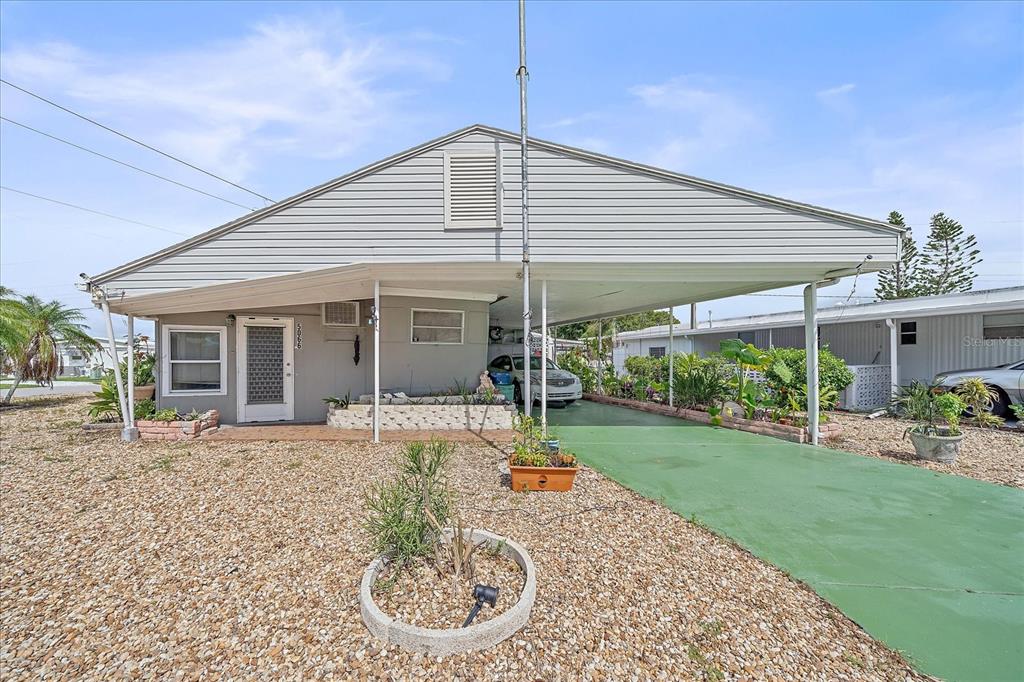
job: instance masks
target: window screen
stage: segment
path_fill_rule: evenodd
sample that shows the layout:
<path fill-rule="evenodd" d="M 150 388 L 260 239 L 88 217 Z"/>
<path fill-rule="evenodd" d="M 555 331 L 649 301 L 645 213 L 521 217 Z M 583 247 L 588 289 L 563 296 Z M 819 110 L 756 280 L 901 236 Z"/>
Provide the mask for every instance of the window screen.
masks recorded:
<path fill-rule="evenodd" d="M 649 357 L 660 358 L 666 356 L 666 347 L 662 346 L 656 347 L 649 347 Z"/>
<path fill-rule="evenodd" d="M 419 309 L 413 309 L 411 324 L 411 342 L 415 344 L 462 344 L 464 328 L 464 311 L 454 311 Z"/>

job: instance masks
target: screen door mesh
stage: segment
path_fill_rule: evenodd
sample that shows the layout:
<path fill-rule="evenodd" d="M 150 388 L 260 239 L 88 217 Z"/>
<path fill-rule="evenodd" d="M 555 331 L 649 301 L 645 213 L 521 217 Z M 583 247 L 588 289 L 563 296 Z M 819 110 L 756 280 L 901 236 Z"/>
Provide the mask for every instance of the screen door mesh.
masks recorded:
<path fill-rule="evenodd" d="M 284 403 L 284 329 L 280 327 L 247 326 L 247 404 Z"/>

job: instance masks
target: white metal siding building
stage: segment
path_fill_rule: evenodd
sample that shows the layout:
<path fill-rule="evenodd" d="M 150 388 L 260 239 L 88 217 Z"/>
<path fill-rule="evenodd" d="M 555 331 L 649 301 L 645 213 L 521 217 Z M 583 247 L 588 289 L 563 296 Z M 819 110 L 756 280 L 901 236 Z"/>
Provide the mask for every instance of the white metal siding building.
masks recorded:
<path fill-rule="evenodd" d="M 929 381 L 941 372 L 994 366 L 1024 359 L 1024 286 L 939 296 L 923 297 L 828 308 L 818 312 L 819 346 L 825 346 L 851 366 L 890 365 L 891 348 L 896 348 L 899 384 L 905 385 L 914 380 Z M 722 339 L 740 338 L 761 348 L 778 347 L 804 347 L 803 312 L 794 312 L 725 319 L 695 329 L 677 328 L 674 343 L 676 351 L 704 354 L 718 350 Z M 650 355 L 652 348 L 665 348 L 668 344 L 668 327 L 663 325 L 642 330 L 617 334 L 614 355 L 615 366 L 621 373 L 625 358 L 634 355 Z"/>
<path fill-rule="evenodd" d="M 474 383 L 486 363 L 488 328 L 523 329 L 520 135 L 476 124 L 405 151 L 182 242 L 89 278 L 84 286 L 98 305 L 118 314 L 157 320 L 159 404 L 183 409 L 217 407 L 227 421 L 324 419 L 323 397 L 392 387 L 424 391 L 456 381 Z M 795 202 L 532 138 L 528 143 L 530 208 L 531 307 L 549 326 L 799 284 L 807 286 L 810 320 L 817 286 L 854 272 L 884 269 L 896 261 L 901 230 L 886 223 Z M 319 307 L 344 302 L 360 303 L 353 326 L 328 330 Z"/>

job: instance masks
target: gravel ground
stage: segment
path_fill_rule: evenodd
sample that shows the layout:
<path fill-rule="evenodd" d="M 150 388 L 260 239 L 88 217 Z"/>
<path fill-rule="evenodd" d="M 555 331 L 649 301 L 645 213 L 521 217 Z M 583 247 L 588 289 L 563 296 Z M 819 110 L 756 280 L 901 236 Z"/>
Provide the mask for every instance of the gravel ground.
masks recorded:
<path fill-rule="evenodd" d="M 863 455 L 880 458 L 1018 488 L 1024 488 L 1024 430 L 986 429 L 963 427 L 965 435 L 956 463 L 949 465 L 917 459 L 912 442 L 903 438 L 904 430 L 913 425 L 911 421 L 886 417 L 867 419 L 863 415 L 835 412 L 830 414 L 830 418 L 842 424 L 842 434 L 839 438 L 822 442 L 826 446 Z"/>
<path fill-rule="evenodd" d="M 361 523 L 361 493 L 366 482 L 385 475 L 385 463 L 402 444 L 259 442 L 120 443 L 113 432 L 83 432 L 84 398 L 40 401 L 32 408 L 0 412 L 0 669 L 5 680 L 137 677 L 427 679 L 709 679 L 927 679 L 801 584 L 717 536 L 583 467 L 571 493 L 512 493 L 502 481 L 496 463 L 505 455 L 483 445 L 459 444 L 450 472 L 466 523 L 512 537 L 529 549 L 538 571 L 538 595 L 528 627 L 490 651 L 436 659 L 383 646 L 365 631 L 358 611 L 357 584 L 371 557 Z"/>
<path fill-rule="evenodd" d="M 454 586 L 450 575 L 440 577 L 434 567 L 425 561 L 419 561 L 399 573 L 393 585 L 388 585 L 388 580 L 394 579 L 392 575 L 382 575 L 381 584 L 384 588 L 374 590 L 374 599 L 383 612 L 401 621 L 422 627 L 447 629 L 461 627 L 475 601 L 473 594 L 473 585 L 478 583 L 499 588 L 497 603 L 493 608 L 485 604 L 473 622 L 483 622 L 499 615 L 517 603 L 525 583 L 525 575 L 515 562 L 504 556 L 495 557 L 480 549 L 474 558 L 474 574 L 472 582 L 461 580 Z"/>

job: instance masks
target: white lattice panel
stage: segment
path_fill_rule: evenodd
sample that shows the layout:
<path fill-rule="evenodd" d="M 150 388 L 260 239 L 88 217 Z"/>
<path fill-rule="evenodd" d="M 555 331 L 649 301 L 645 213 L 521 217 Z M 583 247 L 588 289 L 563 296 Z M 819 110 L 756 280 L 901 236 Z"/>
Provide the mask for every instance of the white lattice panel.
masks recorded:
<path fill-rule="evenodd" d="M 840 407 L 852 411 L 867 411 L 886 406 L 889 402 L 891 393 L 890 378 L 890 366 L 886 365 L 852 365 L 848 367 L 854 374 L 854 380 L 843 393 L 840 399 Z"/>

